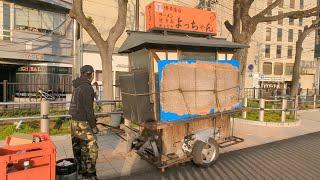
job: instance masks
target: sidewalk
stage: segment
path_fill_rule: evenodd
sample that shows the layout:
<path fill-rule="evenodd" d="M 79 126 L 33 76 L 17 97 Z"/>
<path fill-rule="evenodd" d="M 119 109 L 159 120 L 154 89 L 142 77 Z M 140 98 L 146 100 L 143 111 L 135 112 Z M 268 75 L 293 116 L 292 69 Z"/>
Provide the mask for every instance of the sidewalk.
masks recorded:
<path fill-rule="evenodd" d="M 100 179 L 108 179 L 116 177 L 129 175 L 133 173 L 148 171 L 155 168 L 143 160 L 136 154 L 132 152 L 128 154 L 126 152 L 126 142 L 119 137 L 111 134 L 106 134 L 98 136 L 99 156 L 97 163 L 97 173 Z M 301 125 L 296 127 L 268 127 L 252 125 L 242 124 L 238 122 L 235 122 L 235 129 L 234 134 L 245 139 L 245 142 L 223 149 L 222 148 L 222 153 L 236 150 L 244 148 L 263 144 L 293 137 L 320 131 L 320 110 L 315 112 L 303 112 L 299 113 L 299 117 L 301 120 Z M 57 160 L 62 158 L 73 157 L 71 143 L 71 139 L 69 135 L 64 136 L 54 136 L 52 138 L 57 148 Z"/>

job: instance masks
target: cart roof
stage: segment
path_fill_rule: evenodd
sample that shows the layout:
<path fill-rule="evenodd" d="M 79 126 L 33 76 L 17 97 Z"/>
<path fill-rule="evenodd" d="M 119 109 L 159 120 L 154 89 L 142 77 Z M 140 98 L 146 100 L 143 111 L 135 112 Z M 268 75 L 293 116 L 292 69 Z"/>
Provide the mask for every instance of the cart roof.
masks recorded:
<path fill-rule="evenodd" d="M 211 48 L 232 49 L 237 49 L 248 48 L 249 46 L 242 44 L 231 42 L 221 38 L 194 37 L 186 35 L 168 34 L 159 33 L 151 32 L 128 31 L 128 36 L 127 38 L 119 49 L 119 53 L 128 53 L 133 52 L 146 47 L 149 47 L 165 49 L 166 45 L 172 47 L 202 47 Z"/>

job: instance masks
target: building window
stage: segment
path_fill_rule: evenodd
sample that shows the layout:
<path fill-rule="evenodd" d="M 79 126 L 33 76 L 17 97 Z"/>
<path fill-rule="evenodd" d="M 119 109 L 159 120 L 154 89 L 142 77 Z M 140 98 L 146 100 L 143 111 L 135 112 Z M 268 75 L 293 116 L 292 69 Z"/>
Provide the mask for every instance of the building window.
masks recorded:
<path fill-rule="evenodd" d="M 271 46 L 269 45 L 265 45 L 265 58 L 270 58 L 270 52 Z"/>
<path fill-rule="evenodd" d="M 288 46 L 288 52 L 287 57 L 288 59 L 292 59 L 293 51 L 293 47 L 292 46 Z"/>
<path fill-rule="evenodd" d="M 289 25 L 294 25 L 294 19 L 289 17 Z"/>
<path fill-rule="evenodd" d="M 283 29 L 279 28 L 277 30 L 277 41 L 282 41 L 282 30 Z"/>
<path fill-rule="evenodd" d="M 285 70 L 285 75 L 292 75 L 293 71 L 293 63 L 286 63 Z"/>
<path fill-rule="evenodd" d="M 295 0 L 290 0 L 290 8 L 293 8 L 294 10 L 295 6 Z"/>
<path fill-rule="evenodd" d="M 288 34 L 288 42 L 293 42 L 293 29 L 289 29 Z"/>
<path fill-rule="evenodd" d="M 95 74 L 96 81 L 102 81 L 103 79 L 102 75 L 102 71 L 101 70 L 97 70 L 96 69 Z"/>
<path fill-rule="evenodd" d="M 303 30 L 298 30 L 298 39 L 300 35 L 301 35 L 302 31 Z"/>
<path fill-rule="evenodd" d="M 11 26 L 10 19 L 11 21 L 10 14 L 10 4 L 6 3 L 3 3 L 3 15 L 2 19 L 3 21 L 3 25 L 2 32 L 0 32 L 0 35 L 3 35 L 2 37 L 3 37 L 2 39 L 5 40 L 10 40 L 11 34 Z M 0 37 L 1 38 L 1 36 Z"/>
<path fill-rule="evenodd" d="M 271 28 L 266 28 L 266 41 L 271 41 Z"/>
<path fill-rule="evenodd" d="M 278 25 L 283 25 L 283 21 L 282 17 L 279 21 L 278 19 Z M 282 15 L 283 13 L 283 11 L 279 11 L 278 14 L 278 15 Z"/>
<path fill-rule="evenodd" d="M 300 9 L 304 9 L 304 0 L 300 0 Z"/>
<path fill-rule="evenodd" d="M 277 45 L 276 54 L 276 58 L 281 58 L 281 48 L 282 50 L 281 45 Z"/>
<path fill-rule="evenodd" d="M 15 29 L 20 30 L 24 30 L 36 32 L 51 33 L 58 35 L 65 35 L 66 27 L 65 23 L 66 19 L 66 18 L 65 14 L 57 13 L 46 11 L 35 9 L 33 9 L 21 6 L 15 5 Z"/>
<path fill-rule="evenodd" d="M 267 75 L 271 75 L 272 73 L 272 63 L 270 62 L 264 62 L 263 65 L 263 74 Z"/>
<path fill-rule="evenodd" d="M 275 63 L 274 66 L 274 75 L 283 75 L 283 63 Z"/>
<path fill-rule="evenodd" d="M 303 24 L 303 18 L 299 18 L 299 26 L 302 26 Z"/>

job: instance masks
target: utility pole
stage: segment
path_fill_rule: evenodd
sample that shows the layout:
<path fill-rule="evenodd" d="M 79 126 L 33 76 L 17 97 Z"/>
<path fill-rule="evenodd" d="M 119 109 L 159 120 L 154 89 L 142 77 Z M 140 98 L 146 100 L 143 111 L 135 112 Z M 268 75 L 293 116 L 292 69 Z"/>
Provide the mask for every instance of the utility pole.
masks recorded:
<path fill-rule="evenodd" d="M 138 31 L 139 31 L 139 0 L 136 0 L 135 16 L 135 30 Z"/>

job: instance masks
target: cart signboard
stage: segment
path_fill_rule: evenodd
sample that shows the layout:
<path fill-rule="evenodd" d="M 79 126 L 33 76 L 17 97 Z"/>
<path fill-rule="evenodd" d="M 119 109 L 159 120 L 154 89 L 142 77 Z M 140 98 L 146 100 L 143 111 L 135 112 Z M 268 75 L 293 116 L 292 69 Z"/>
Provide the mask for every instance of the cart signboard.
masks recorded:
<path fill-rule="evenodd" d="M 153 2 L 146 7 L 146 31 L 157 30 L 163 30 L 163 29 L 179 31 L 193 32 L 211 34 L 216 35 L 216 13 L 214 12 L 201 10 L 199 9 L 180 6 L 159 2 Z"/>
<path fill-rule="evenodd" d="M 165 121 L 169 122 L 176 121 L 209 115 L 220 112 L 239 109 L 243 106 L 240 99 L 239 72 L 240 62 L 237 60 L 209 60 L 204 61 L 198 60 L 163 60 L 158 62 L 159 76 L 160 102 L 160 121 Z"/>

